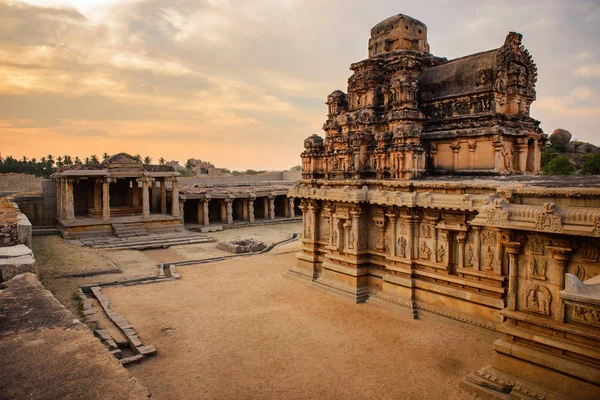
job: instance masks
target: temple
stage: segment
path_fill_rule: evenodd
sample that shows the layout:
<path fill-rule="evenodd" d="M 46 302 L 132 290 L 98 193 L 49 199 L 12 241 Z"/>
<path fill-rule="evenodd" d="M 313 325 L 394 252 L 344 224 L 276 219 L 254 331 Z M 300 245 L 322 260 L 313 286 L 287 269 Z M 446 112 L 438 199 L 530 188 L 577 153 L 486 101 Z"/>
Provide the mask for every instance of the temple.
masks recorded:
<path fill-rule="evenodd" d="M 325 138 L 314 134 L 305 140 L 302 156 L 303 177 L 288 194 L 300 200 L 303 217 L 302 249 L 288 274 L 357 302 L 372 302 L 405 311 L 416 318 L 425 313 L 432 313 L 499 332 L 504 336 L 495 342 L 492 364 L 464 378 L 463 386 L 485 398 L 600 398 L 600 188 L 599 178 L 539 178 L 541 152 L 548 138 L 528 112 L 535 97 L 536 67 L 519 34 L 510 32 L 500 48 L 448 61 L 430 54 L 426 25 L 403 14 L 382 21 L 371 30 L 368 59 L 352 65 L 347 94 L 337 90 L 327 97 L 329 113 L 324 126 Z"/>
<path fill-rule="evenodd" d="M 178 174 L 172 167 L 146 164 L 125 153 L 120 153 L 106 159 L 98 166 L 77 164 L 63 167 L 55 174 L 57 207 L 57 226 L 64 238 L 78 238 L 89 236 L 120 234 L 123 229 L 123 236 L 130 234 L 143 234 L 147 231 L 154 232 L 183 229 L 181 224 L 178 187 Z M 167 196 L 167 182 L 171 185 L 170 196 Z"/>
<path fill-rule="evenodd" d="M 541 149 L 547 140 L 537 121 L 529 116 L 529 106 L 535 99 L 536 66 L 521 42 L 522 36 L 511 31 L 500 48 L 448 61 L 430 54 L 425 25 L 403 14 L 383 21 L 372 29 L 369 44 L 369 59 L 351 65 L 352 74 L 348 81 L 348 94 L 338 90 L 327 96 L 328 118 L 324 125 L 325 139 L 314 135 L 305 140 L 305 151 L 302 155 L 304 178 L 343 178 L 412 179 L 426 174 L 534 174 L 539 173 Z"/>

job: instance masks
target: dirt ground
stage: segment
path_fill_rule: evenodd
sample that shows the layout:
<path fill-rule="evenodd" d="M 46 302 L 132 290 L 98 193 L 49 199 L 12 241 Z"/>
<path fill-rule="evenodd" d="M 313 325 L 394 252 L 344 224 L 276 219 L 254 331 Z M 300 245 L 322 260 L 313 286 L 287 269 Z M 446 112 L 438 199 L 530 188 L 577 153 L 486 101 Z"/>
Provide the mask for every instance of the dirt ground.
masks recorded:
<path fill-rule="evenodd" d="M 158 272 L 158 263 L 203 259 L 231 254 L 216 248 L 218 242 L 249 238 L 255 238 L 269 244 L 289 238 L 291 234 L 301 232 L 301 222 L 293 223 L 242 228 L 210 233 L 206 235 L 213 237 L 217 242 L 175 246 L 165 249 L 139 251 L 135 250 L 118 250 L 96 249 L 81 245 L 76 241 L 66 241 L 57 236 L 33 236 L 33 250 L 40 272 L 40 280 L 47 289 L 51 291 L 56 298 L 72 312 L 77 314 L 77 304 L 72 298 L 82 284 L 103 283 L 149 276 L 155 276 Z M 90 273 L 117 269 L 121 272 L 78 278 L 68 277 L 73 274 Z"/>
<path fill-rule="evenodd" d="M 264 255 L 178 268 L 182 280 L 157 284 L 105 289 L 114 310 L 128 319 L 145 342 L 158 348 L 158 356 L 130 367 L 130 372 L 145 385 L 156 399 L 193 399 L 204 398 L 227 399 L 281 398 L 294 399 L 317 398 L 372 399 L 465 399 L 474 397 L 458 388 L 460 379 L 472 371 L 489 363 L 494 336 L 436 318 L 413 320 L 409 315 L 368 304 L 358 305 L 333 295 L 310 287 L 307 283 L 283 276 L 293 262 L 300 242 L 292 242 Z"/>

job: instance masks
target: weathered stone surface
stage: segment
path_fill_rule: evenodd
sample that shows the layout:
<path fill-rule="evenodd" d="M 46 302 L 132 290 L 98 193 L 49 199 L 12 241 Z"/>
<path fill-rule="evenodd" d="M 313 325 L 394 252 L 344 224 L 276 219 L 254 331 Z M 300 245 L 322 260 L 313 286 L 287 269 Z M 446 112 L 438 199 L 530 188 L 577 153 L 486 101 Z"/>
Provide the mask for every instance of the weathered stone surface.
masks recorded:
<path fill-rule="evenodd" d="M 95 400 L 106 399 L 126 400 L 131 399 L 139 400 L 148 398 L 148 394 L 141 384 L 115 362 L 114 358 L 90 331 L 75 319 L 39 282 L 33 274 L 22 274 L 4 283 L 0 293 L 0 371 L 1 399 L 13 400 L 30 398 L 41 399 L 62 399 L 71 398 Z"/>
<path fill-rule="evenodd" d="M 9 247 L 0 247 L 0 259 L 15 257 L 26 256 L 32 256 L 33 254 L 30 248 L 23 244 L 18 245 Z"/>
<path fill-rule="evenodd" d="M 266 245 L 262 242 L 252 238 L 248 239 L 237 240 L 228 242 L 220 242 L 217 244 L 217 248 L 223 250 L 236 254 L 253 252 L 257 252 L 262 250 L 266 248 Z"/>
<path fill-rule="evenodd" d="M 550 142 L 553 144 L 564 144 L 568 143 L 571 139 L 572 138 L 572 134 L 568 131 L 564 129 L 559 128 L 554 130 L 552 134 L 550 136 Z"/>

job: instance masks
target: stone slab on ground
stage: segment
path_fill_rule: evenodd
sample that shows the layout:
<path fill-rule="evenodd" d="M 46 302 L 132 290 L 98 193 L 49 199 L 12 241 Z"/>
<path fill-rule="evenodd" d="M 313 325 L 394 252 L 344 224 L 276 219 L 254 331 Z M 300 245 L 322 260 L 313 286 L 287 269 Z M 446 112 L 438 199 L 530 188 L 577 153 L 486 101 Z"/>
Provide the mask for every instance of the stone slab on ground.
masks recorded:
<path fill-rule="evenodd" d="M 91 332 L 84 326 L 67 310 L 42 286 L 34 275 L 28 273 L 17 276 L 4 284 L 0 294 L 0 369 L 0 399 L 84 399 L 88 400 L 113 399 L 148 399 L 148 391 L 128 373 Z"/>

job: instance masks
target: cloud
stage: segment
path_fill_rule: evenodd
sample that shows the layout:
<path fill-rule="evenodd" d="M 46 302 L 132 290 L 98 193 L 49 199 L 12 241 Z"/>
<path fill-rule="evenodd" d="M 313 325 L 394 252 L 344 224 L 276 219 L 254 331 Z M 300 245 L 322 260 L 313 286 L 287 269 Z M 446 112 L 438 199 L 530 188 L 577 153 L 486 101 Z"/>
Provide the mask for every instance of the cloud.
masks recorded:
<path fill-rule="evenodd" d="M 0 133 L 3 139 L 1 152 L 28 155 L 65 152 L 82 156 L 94 153 L 127 151 L 172 159 L 203 158 L 221 166 L 242 169 L 283 168 L 298 164 L 303 138 L 320 131 L 326 115 L 325 97 L 336 89 L 346 90 L 349 64 L 367 58 L 367 42 L 371 26 L 399 11 L 420 19 L 428 25 L 429 40 L 434 54 L 452 58 L 501 46 L 509 29 L 520 31 L 539 68 L 538 101 L 533 104 L 534 117 L 542 119 L 544 126 L 562 125 L 590 131 L 600 82 L 596 81 L 599 50 L 597 25 L 587 22 L 586 16 L 598 14 L 594 1 L 577 0 L 567 5 L 558 0 L 542 1 L 435 1 L 425 4 L 414 2 L 399 5 L 393 0 L 356 1 L 284 0 L 135 0 L 86 3 L 82 0 L 30 0 L 38 5 L 0 1 Z"/>

